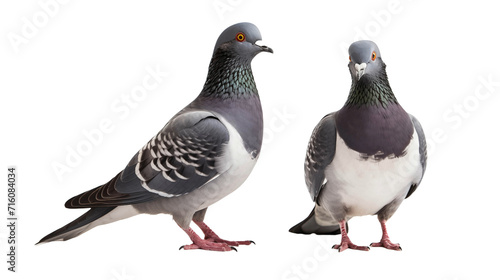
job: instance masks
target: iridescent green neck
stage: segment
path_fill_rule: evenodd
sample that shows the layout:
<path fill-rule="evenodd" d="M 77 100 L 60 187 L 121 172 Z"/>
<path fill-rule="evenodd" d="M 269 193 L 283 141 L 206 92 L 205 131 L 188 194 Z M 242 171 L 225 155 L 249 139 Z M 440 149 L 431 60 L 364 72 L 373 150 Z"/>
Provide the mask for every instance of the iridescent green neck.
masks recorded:
<path fill-rule="evenodd" d="M 245 58 L 233 56 L 230 52 L 221 50 L 219 49 L 214 55 L 210 63 L 207 79 L 200 95 L 207 97 L 216 97 L 226 99 L 244 97 L 248 97 L 259 94 L 258 93 L 251 68 L 251 58 Z"/>
<path fill-rule="evenodd" d="M 362 105 L 368 105 L 386 108 L 390 104 L 398 104 L 398 101 L 393 93 L 388 81 L 387 76 L 384 69 L 380 75 L 365 75 L 358 81 L 353 81 L 348 98 L 344 106 L 354 106 L 358 107 Z"/>

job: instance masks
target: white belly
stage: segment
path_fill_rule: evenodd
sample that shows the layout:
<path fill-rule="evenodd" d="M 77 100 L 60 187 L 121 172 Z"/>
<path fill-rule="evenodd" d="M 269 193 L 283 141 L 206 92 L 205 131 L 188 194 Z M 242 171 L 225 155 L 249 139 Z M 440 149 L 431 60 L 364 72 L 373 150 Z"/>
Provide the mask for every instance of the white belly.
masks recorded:
<path fill-rule="evenodd" d="M 346 214 L 350 217 L 354 216 L 373 215 L 386 205 L 395 199 L 406 195 L 412 183 L 418 182 L 422 169 L 420 162 L 420 158 L 418 144 L 418 136 L 414 130 L 413 136 L 406 150 L 407 152 L 404 156 L 396 158 L 391 156 L 379 161 L 372 158 L 366 159 L 362 159 L 357 152 L 348 148 L 343 140 L 337 134 L 336 151 L 334 159 L 325 171 L 326 175 L 327 185 L 323 191 L 325 195 L 338 196 L 338 200 L 347 210 Z"/>
<path fill-rule="evenodd" d="M 197 210 L 203 209 L 218 201 L 240 187 L 247 178 L 255 166 L 258 156 L 254 158 L 248 152 L 245 148 L 242 140 L 236 129 L 221 116 L 217 116 L 229 131 L 229 143 L 224 147 L 222 156 L 216 160 L 216 170 L 221 174 L 205 185 L 196 190 L 197 194 L 205 197 L 204 202 L 199 206 Z"/>

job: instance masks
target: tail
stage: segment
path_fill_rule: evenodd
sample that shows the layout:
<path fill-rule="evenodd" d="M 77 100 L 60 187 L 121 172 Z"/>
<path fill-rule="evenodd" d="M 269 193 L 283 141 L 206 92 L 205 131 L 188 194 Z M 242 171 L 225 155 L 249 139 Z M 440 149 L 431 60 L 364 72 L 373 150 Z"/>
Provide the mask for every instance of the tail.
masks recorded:
<path fill-rule="evenodd" d="M 125 216 L 117 218 L 103 219 L 99 219 L 109 214 L 114 210 L 122 207 L 118 207 L 100 207 L 92 208 L 84 214 L 75 220 L 55 231 L 42 238 L 36 245 L 43 243 L 46 243 L 54 241 L 65 241 L 73 238 L 78 236 L 87 231 L 99 225 L 105 224 L 119 219 L 125 218 Z"/>
<path fill-rule="evenodd" d="M 332 225 L 319 225 L 316 219 L 316 213 L 315 215 L 316 206 L 311 212 L 308 217 L 301 222 L 289 229 L 289 232 L 300 234 L 307 234 L 328 235 L 336 235 L 341 233 L 339 224 L 332 221 Z M 346 229 L 348 229 L 347 224 L 346 225 Z"/>

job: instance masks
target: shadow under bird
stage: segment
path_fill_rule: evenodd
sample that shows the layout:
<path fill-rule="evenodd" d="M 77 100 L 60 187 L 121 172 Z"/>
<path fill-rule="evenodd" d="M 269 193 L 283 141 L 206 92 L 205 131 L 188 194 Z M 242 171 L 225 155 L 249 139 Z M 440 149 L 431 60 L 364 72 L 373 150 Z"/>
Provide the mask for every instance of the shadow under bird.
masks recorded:
<path fill-rule="evenodd" d="M 259 156 L 263 135 L 263 120 L 261 104 L 251 68 L 251 60 L 261 52 L 273 52 L 271 48 L 255 44 L 262 36 L 256 26 L 250 23 L 239 23 L 229 27 L 221 33 L 216 43 L 204 86 L 198 97 L 173 117 L 143 148 L 138 151 L 125 168 L 107 183 L 69 199 L 64 206 L 68 208 L 91 208 L 86 213 L 72 222 L 41 239 L 39 243 L 69 240 L 97 226 L 113 222 L 142 213 L 153 214 L 171 214 L 176 223 L 187 233 L 193 243 L 180 247 L 184 249 L 201 249 L 219 251 L 235 250 L 234 246 L 251 244 L 253 241 L 230 241 L 222 239 L 204 223 L 204 217 L 208 207 L 234 191 L 244 182 L 251 172 Z M 202 239 L 190 227 L 191 220 L 198 225 L 205 235 Z"/>
<path fill-rule="evenodd" d="M 398 102 L 390 86 L 379 49 L 374 42 L 365 40 L 354 42 L 349 48 L 349 66 L 352 82 L 347 101 L 340 110 L 326 115 L 314 129 L 308 145 L 304 167 L 306 185 L 315 204 L 314 209 L 306 219 L 290 229 L 290 232 L 305 234 L 341 234 L 341 243 L 332 247 L 341 251 L 346 249 L 369 250 L 368 246 L 357 246 L 349 240 L 347 221 L 356 216 L 377 215 L 382 229 L 382 237 L 380 242 L 371 243 L 371 247 L 383 247 L 394 250 L 401 250 L 400 244 L 390 242 L 385 223 L 395 212 L 403 201 L 415 191 L 420 183 L 425 172 L 427 155 L 425 137 L 421 126 L 417 119 L 406 112 Z"/>

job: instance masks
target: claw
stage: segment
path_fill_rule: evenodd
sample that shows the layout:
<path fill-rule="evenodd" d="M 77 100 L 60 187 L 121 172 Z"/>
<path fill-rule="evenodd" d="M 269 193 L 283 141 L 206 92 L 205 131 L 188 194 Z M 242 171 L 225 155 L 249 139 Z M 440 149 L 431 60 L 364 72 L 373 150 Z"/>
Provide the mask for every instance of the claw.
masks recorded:
<path fill-rule="evenodd" d="M 383 247 L 390 250 L 401 251 L 402 251 L 402 247 L 398 244 L 391 243 L 390 240 L 386 239 L 384 239 L 380 241 L 382 242 L 375 242 L 370 244 L 371 247 Z"/>
<path fill-rule="evenodd" d="M 235 251 L 238 252 L 236 248 L 234 247 L 230 247 L 232 251 L 233 250 Z"/>
<path fill-rule="evenodd" d="M 181 246 L 179 250 L 183 249 L 186 250 L 190 250 L 199 249 L 213 251 L 230 251 L 234 249 L 229 245 L 225 243 L 219 243 L 207 240 L 202 239 L 190 228 L 186 229 L 184 229 L 185 231 L 193 242 L 193 244 Z"/>

